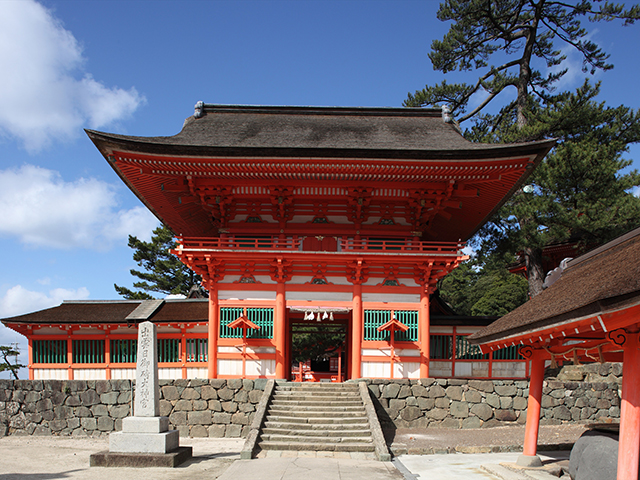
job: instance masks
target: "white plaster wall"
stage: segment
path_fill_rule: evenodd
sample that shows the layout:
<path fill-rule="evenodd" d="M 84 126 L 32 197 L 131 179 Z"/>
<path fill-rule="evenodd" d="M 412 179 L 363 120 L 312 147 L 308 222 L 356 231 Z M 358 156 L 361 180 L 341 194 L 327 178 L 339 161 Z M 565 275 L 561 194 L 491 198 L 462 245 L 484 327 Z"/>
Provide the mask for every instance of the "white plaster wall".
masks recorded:
<path fill-rule="evenodd" d="M 286 301 L 331 301 L 338 302 L 336 301 L 351 302 L 352 300 L 352 292 L 325 292 L 317 291 L 313 292 L 291 291 L 286 291 Z M 290 306 L 298 306 L 296 305 L 287 305 Z"/>
<path fill-rule="evenodd" d="M 275 375 L 275 360 L 246 360 L 246 376 L 271 376 Z M 227 375 L 242 376 L 242 360 L 228 359 L 218 359 L 218 375 Z"/>
<path fill-rule="evenodd" d="M 47 380 L 51 379 L 60 380 L 68 380 L 68 369 L 34 369 L 34 380 Z"/>
<path fill-rule="evenodd" d="M 91 369 L 74 369 L 73 374 L 75 380 L 106 380 L 106 370 L 102 368 L 93 368 Z"/>
<path fill-rule="evenodd" d="M 361 373 L 363 378 L 390 378 L 390 362 L 362 362 L 361 367 Z M 394 378 L 419 378 L 420 370 L 420 362 L 400 362 L 394 364 Z"/>
<path fill-rule="evenodd" d="M 431 360 L 429 364 L 429 377 L 451 377 L 452 371 L 452 363 L 447 361 L 435 361 Z"/>
<path fill-rule="evenodd" d="M 132 368 L 125 368 L 121 369 L 111 368 L 111 379 L 120 379 L 135 380 L 136 376 L 136 370 Z"/>
<path fill-rule="evenodd" d="M 182 370 L 179 366 L 178 368 L 158 368 L 158 375 L 159 379 L 182 379 Z"/>
<path fill-rule="evenodd" d="M 507 377 L 524 378 L 526 371 L 526 362 L 518 362 L 514 361 L 510 362 L 506 362 L 494 361 L 492 364 L 492 376 L 496 378 L 503 378 Z"/>
<path fill-rule="evenodd" d="M 191 367 L 192 368 L 187 368 L 187 378 L 189 379 L 193 379 L 197 378 L 200 379 L 207 379 L 208 377 L 208 368 L 198 367 L 197 368 Z"/>

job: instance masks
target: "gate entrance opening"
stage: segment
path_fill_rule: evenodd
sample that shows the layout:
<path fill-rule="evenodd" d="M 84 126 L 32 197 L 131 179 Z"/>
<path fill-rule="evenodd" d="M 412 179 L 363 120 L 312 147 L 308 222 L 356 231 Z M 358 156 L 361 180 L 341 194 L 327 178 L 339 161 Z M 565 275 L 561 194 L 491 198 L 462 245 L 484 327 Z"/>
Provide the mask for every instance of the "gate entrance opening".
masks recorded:
<path fill-rule="evenodd" d="M 311 382 L 343 382 L 346 378 L 347 370 L 348 348 L 347 338 L 350 313 L 340 313 L 320 310 L 314 311 L 309 311 L 290 314 L 290 340 L 291 380 Z"/>

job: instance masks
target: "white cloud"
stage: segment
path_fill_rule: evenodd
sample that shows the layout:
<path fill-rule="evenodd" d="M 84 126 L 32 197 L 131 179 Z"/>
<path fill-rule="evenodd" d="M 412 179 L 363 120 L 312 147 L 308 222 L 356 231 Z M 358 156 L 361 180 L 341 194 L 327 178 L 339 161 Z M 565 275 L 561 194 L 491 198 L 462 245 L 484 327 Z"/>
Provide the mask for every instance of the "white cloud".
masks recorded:
<path fill-rule="evenodd" d="M 0 318 L 10 317 L 19 315 L 52 307 L 60 304 L 64 300 L 82 300 L 89 298 L 89 290 L 84 287 L 73 289 L 55 288 L 46 293 L 28 290 L 20 285 L 17 285 L 8 289 L 0 300 Z"/>
<path fill-rule="evenodd" d="M 59 305 L 64 300 L 82 300 L 89 298 L 89 290 L 84 287 L 73 289 L 55 288 L 46 293 L 28 290 L 20 285 L 16 285 L 7 290 L 0 299 L 0 318 L 10 317 L 48 308 Z M 28 362 L 28 343 L 26 338 L 14 331 L 0 324 L 0 345 L 8 346 L 17 342 L 20 353 L 18 362 L 26 366 Z M 27 369 L 21 369 L 18 374 L 21 379 L 27 378 L 28 374 Z M 12 378 L 8 372 L 4 372 L 0 378 Z"/>
<path fill-rule="evenodd" d="M 152 230 L 158 225 L 158 221 L 146 208 L 118 209 L 115 187 L 107 183 L 92 178 L 66 182 L 54 171 L 31 165 L 26 165 L 18 169 L 0 170 L 0 234 L 17 236 L 22 243 L 33 246 L 68 249 L 77 247 L 104 250 L 116 243 L 125 242 L 129 233 L 143 239 L 148 239 Z"/>
<path fill-rule="evenodd" d="M 66 140 L 78 136 L 83 126 L 99 128 L 118 120 L 130 116 L 145 99 L 134 89 L 109 88 L 97 81 L 83 69 L 84 61 L 81 48 L 74 36 L 42 5 L 32 0 L 0 2 L 0 133 L 21 140 L 28 151 L 39 151 L 54 140 Z"/>

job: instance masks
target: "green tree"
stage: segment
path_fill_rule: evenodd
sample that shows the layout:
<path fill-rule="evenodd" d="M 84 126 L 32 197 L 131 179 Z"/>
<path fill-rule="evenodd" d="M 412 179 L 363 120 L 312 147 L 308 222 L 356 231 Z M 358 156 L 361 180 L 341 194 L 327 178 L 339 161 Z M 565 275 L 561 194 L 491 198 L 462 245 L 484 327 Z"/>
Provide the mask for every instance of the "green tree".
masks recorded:
<path fill-rule="evenodd" d="M 640 5 L 625 9 L 625 5 L 608 2 L 533 0 L 447 0 L 441 4 L 438 14 L 440 20 L 454 22 L 442 41 L 433 41 L 430 56 L 434 69 L 444 72 L 479 70 L 480 76 L 475 84 L 443 82 L 408 95 L 405 106 L 437 105 L 445 102 L 460 122 L 474 117 L 475 124 L 465 135 L 473 141 L 494 142 L 511 142 L 558 138 L 558 146 L 533 175 L 532 188 L 518 192 L 480 233 L 475 242 L 486 250 L 518 252 L 523 255 L 527 267 L 530 295 L 534 296 L 541 292 L 544 278 L 542 250 L 551 241 L 563 241 L 575 234 L 587 242 L 602 242 L 633 226 L 638 201 L 627 190 L 638 183 L 637 173 L 620 174 L 629 163 L 621 158 L 630 143 L 638 141 L 637 113 L 623 107 L 611 109 L 593 101 L 599 89 L 586 83 L 575 93 L 555 93 L 555 84 L 566 72 L 561 65 L 566 58 L 558 45 L 570 45 L 582 54 L 584 71 L 609 70 L 608 55 L 596 44 L 588 39 L 588 33 L 581 22 L 587 18 L 590 22 L 621 20 L 625 26 L 640 18 Z M 508 102 L 493 116 L 483 112 L 502 92 L 513 92 Z M 476 107 L 467 112 L 472 95 L 484 93 L 486 98 Z M 497 60 L 503 63 L 496 66 L 488 62 Z"/>
<path fill-rule="evenodd" d="M 481 70 L 481 75 L 474 84 L 441 82 L 408 95 L 405 106 L 420 106 L 446 103 L 461 123 L 484 110 L 501 92 L 514 89 L 516 98 L 503 109 L 503 114 L 516 113 L 518 127 L 522 128 L 527 122 L 527 104 L 531 94 L 545 101 L 551 100 L 555 84 L 568 70 L 559 68 L 566 57 L 559 48 L 558 44 L 571 46 L 582 55 L 584 71 L 608 70 L 614 67 L 607 62 L 609 55 L 588 38 L 588 32 L 580 23 L 585 18 L 592 22 L 622 20 L 624 25 L 633 24 L 640 16 L 640 5 L 626 10 L 624 4 L 586 0 L 561 2 L 552 0 L 445 0 L 440 6 L 437 16 L 440 20 L 454 22 L 442 40 L 433 40 L 429 56 L 435 69 L 443 72 Z M 470 99 L 474 94 L 486 92 L 486 97 L 478 106 L 467 112 Z M 490 58 L 503 62 L 499 65 L 489 64 Z M 544 73 L 533 64 L 547 67 Z"/>
<path fill-rule="evenodd" d="M 440 295 L 452 308 L 457 314 L 473 316 L 501 316 L 523 304 L 528 300 L 528 282 L 521 276 L 512 274 L 504 268 L 505 260 L 498 261 L 499 255 L 493 255 L 484 261 L 479 257 L 475 257 L 461 265 L 442 280 L 439 285 Z"/>
<path fill-rule="evenodd" d="M 0 372 L 9 371 L 17 381 L 18 377 L 18 372 L 20 368 L 25 368 L 26 366 L 18 363 L 18 359 L 19 351 L 15 348 L 11 346 L 0 346 L 0 356 L 3 358 L 0 362 Z M 14 357 L 14 363 L 11 363 L 10 357 Z"/>
<path fill-rule="evenodd" d="M 155 298 L 147 292 L 156 292 L 164 295 L 173 294 L 182 294 L 186 296 L 190 293 L 191 289 L 200 285 L 202 279 L 185 265 L 176 257 L 169 252 L 170 249 L 175 248 L 177 244 L 174 239 L 174 234 L 169 228 L 163 225 L 154 230 L 150 242 L 144 242 L 133 236 L 129 236 L 128 246 L 134 250 L 133 258 L 145 271 L 131 269 L 130 274 L 142 280 L 132 284 L 136 291 L 114 284 L 115 289 L 119 295 L 129 299 L 150 299 Z"/>
<path fill-rule="evenodd" d="M 640 225 L 640 199 L 632 195 L 631 188 L 640 185 L 640 176 L 637 171 L 628 169 L 632 162 L 622 157 L 628 150 L 629 144 L 640 141 L 640 113 L 623 106 L 612 108 L 595 101 L 600 85 L 593 86 L 587 82 L 575 92 L 559 95 L 554 102 L 544 106 L 537 102 L 530 101 L 530 124 L 519 129 L 513 115 L 483 116 L 469 132 L 469 136 L 478 141 L 499 141 L 536 140 L 554 135 L 559 143 L 528 180 L 530 185 L 516 193 L 480 231 L 475 243 L 486 256 L 494 252 L 523 254 L 528 271 L 530 295 L 534 296 L 541 292 L 545 273 L 542 266 L 544 246 L 576 238 L 588 246 L 602 244 Z"/>

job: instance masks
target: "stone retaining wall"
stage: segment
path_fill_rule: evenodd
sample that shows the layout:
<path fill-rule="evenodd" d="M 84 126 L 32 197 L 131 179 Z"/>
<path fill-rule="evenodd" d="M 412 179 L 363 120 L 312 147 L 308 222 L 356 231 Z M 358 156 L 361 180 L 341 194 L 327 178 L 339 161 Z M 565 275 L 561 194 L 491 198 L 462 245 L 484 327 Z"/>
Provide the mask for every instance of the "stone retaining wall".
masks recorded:
<path fill-rule="evenodd" d="M 432 427 L 473 428 L 525 423 L 529 382 L 517 380 L 470 380 L 456 379 L 366 380 L 384 430 L 400 427 Z M 122 419 L 131 413 L 132 382 L 128 380 L 83 381 L 35 380 L 0 380 L 0 435 L 102 435 L 121 428 Z M 246 437 L 266 384 L 266 379 L 250 380 L 233 379 L 229 380 L 161 380 L 160 414 L 170 418 L 171 428 L 179 430 L 181 436 L 206 437 Z M 601 422 L 616 421 L 619 417 L 619 381 L 621 369 L 613 365 L 596 367 L 601 370 L 586 378 L 604 379 L 609 382 L 584 382 L 547 379 L 543 391 L 542 408 L 543 424 L 557 424 L 569 422 Z"/>
<path fill-rule="evenodd" d="M 474 428 L 501 426 L 517 423 L 525 424 L 528 398 L 528 381 L 502 380 L 422 379 L 418 380 L 367 380 L 369 389 L 377 401 L 376 406 L 383 429 L 388 430 L 397 427 L 419 427 Z M 618 421 L 620 414 L 620 395 L 618 383 L 593 382 L 564 382 L 548 379 L 544 384 L 542 401 L 541 424 L 611 422 Z"/>
<path fill-rule="evenodd" d="M 63 381 L 55 380 L 0 380 L 0 435 L 102 435 L 121 428 L 122 418 L 131 415 L 132 382 L 128 380 Z M 246 436 L 257 405 L 261 398 L 267 379 L 249 380 L 233 379 L 229 380 L 161 380 L 160 414 L 170 418 L 170 428 L 179 430 L 181 436 L 205 437 L 237 437 Z"/>

